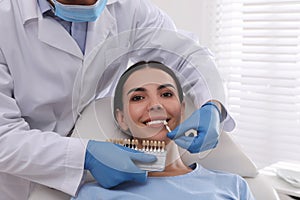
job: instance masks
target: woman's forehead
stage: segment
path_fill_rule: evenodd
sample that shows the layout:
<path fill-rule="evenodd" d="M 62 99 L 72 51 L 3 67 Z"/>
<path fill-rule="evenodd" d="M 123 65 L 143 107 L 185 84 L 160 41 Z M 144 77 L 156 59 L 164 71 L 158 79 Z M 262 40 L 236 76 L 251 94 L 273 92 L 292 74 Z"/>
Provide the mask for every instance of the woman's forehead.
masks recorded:
<path fill-rule="evenodd" d="M 169 74 L 162 70 L 154 68 L 145 68 L 141 69 L 132 73 L 127 80 L 124 85 L 124 89 L 125 91 L 134 88 L 140 87 L 144 85 L 153 84 L 163 85 L 166 84 L 170 84 L 174 85 L 175 88 L 176 86 L 175 82 L 173 79 Z"/>

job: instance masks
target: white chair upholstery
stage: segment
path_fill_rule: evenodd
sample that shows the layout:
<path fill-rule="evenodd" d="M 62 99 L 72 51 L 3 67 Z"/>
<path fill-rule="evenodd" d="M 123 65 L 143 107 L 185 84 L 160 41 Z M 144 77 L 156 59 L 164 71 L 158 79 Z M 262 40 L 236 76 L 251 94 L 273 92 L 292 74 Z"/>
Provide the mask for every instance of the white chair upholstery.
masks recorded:
<path fill-rule="evenodd" d="M 263 177 L 259 175 L 255 166 L 247 156 L 243 153 L 238 145 L 234 143 L 229 133 L 223 132 L 220 137 L 219 144 L 214 150 L 197 154 L 191 154 L 184 150 L 180 149 L 183 159 L 186 164 L 190 164 L 196 162 L 209 169 L 220 170 L 238 174 L 246 179 L 253 193 L 257 200 L 274 200 L 279 199 L 274 189 L 270 185 L 266 183 Z M 104 141 L 109 138 L 125 138 L 129 137 L 120 132 L 113 119 L 111 98 L 103 98 L 91 103 L 83 112 L 77 122 L 73 133 L 73 137 L 78 137 Z M 47 200 L 53 199 L 62 200 L 70 198 L 70 197 L 58 191 L 41 186 L 37 186 L 31 195 L 30 200 L 36 200 L 40 199 Z M 187 116 L 194 109 L 191 105 L 187 105 L 186 114 Z M 186 100 L 188 104 L 191 104 L 189 100 Z"/>

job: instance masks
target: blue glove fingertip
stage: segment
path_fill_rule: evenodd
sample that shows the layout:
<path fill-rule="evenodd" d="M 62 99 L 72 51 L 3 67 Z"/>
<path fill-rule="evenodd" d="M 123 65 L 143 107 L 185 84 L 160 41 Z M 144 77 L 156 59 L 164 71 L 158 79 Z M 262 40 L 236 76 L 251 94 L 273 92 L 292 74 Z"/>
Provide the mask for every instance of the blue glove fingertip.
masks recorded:
<path fill-rule="evenodd" d="M 173 131 L 168 133 L 167 132 L 167 137 L 171 139 L 172 139 L 176 136 L 175 135 Z"/>
<path fill-rule="evenodd" d="M 173 140 L 174 139 L 178 137 L 179 135 L 178 134 L 179 126 L 181 125 L 178 126 L 170 132 L 167 133 L 167 137 Z"/>

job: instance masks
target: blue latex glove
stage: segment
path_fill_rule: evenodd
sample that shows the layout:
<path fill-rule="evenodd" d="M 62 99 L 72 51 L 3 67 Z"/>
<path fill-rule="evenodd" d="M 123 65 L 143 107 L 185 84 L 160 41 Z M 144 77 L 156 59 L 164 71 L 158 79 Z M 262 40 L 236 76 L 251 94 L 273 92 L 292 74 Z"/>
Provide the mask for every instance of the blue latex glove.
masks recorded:
<path fill-rule="evenodd" d="M 144 162 L 148 163 L 156 161 L 156 157 L 153 155 L 146 154 L 120 145 L 107 142 L 103 142 L 90 140 L 88 143 L 85 157 L 85 161 L 84 168 L 90 171 L 93 176 L 100 185 L 105 188 L 110 188 L 120 184 L 126 181 L 130 181 L 145 182 L 147 178 L 147 172 L 141 170 L 135 165 L 133 161 L 137 161 Z"/>
<path fill-rule="evenodd" d="M 169 132 L 167 136 L 171 139 L 173 139 L 177 145 L 187 150 L 192 153 L 196 153 L 208 150 L 216 147 L 219 138 L 220 132 L 219 134 L 220 120 L 221 114 L 217 106 L 213 102 L 209 102 L 204 104 L 201 108 L 197 110 L 187 119 L 173 130 L 174 131 Z M 193 137 L 189 136 L 185 136 L 185 132 L 192 129 L 197 130 L 197 136 Z"/>

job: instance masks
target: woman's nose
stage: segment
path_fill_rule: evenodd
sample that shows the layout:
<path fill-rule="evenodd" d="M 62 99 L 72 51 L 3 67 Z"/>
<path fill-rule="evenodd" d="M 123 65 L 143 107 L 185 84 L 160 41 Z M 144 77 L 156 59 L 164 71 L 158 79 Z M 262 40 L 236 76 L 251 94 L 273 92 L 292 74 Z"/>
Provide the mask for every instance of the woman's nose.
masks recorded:
<path fill-rule="evenodd" d="M 163 109 L 163 107 L 157 98 L 151 98 L 150 102 L 149 103 L 149 109 L 150 111 L 159 110 Z"/>
<path fill-rule="evenodd" d="M 150 106 L 150 110 L 153 111 L 158 110 L 162 110 L 163 108 L 161 104 L 154 104 Z"/>

